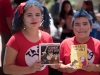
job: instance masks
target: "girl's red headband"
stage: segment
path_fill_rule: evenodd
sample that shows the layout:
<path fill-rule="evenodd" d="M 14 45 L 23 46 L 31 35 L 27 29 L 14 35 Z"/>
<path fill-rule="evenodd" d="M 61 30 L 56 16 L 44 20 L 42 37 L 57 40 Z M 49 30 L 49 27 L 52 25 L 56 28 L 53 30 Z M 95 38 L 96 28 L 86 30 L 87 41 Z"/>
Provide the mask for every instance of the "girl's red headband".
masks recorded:
<path fill-rule="evenodd" d="M 18 7 L 18 16 L 19 18 L 22 13 L 23 15 L 23 9 L 26 4 L 26 2 L 21 3 Z"/>

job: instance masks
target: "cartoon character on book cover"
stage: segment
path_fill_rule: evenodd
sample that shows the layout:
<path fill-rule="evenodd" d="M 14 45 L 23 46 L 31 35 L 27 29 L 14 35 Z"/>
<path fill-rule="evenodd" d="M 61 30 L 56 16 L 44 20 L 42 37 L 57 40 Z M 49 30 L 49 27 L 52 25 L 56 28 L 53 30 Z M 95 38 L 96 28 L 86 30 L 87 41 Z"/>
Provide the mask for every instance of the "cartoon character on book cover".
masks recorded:
<path fill-rule="evenodd" d="M 87 45 L 85 44 L 81 44 L 77 45 L 72 45 L 71 48 L 71 66 L 74 66 L 78 69 L 84 68 L 82 67 L 85 66 L 88 64 L 87 53 Z"/>
<path fill-rule="evenodd" d="M 85 57 L 80 57 L 81 63 L 82 63 L 82 67 L 86 66 L 87 62 Z"/>

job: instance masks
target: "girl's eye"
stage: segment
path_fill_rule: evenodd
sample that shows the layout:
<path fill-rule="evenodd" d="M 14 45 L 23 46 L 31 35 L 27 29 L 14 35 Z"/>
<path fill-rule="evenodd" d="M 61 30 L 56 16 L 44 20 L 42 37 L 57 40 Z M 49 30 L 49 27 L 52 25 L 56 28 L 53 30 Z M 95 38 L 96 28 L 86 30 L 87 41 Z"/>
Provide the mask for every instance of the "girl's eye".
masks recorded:
<path fill-rule="evenodd" d="M 40 14 L 36 14 L 36 16 L 40 16 Z"/>
<path fill-rule="evenodd" d="M 26 16 L 31 17 L 33 15 L 28 15 Z"/>
<path fill-rule="evenodd" d="M 33 15 L 28 15 L 26 16 L 31 17 Z M 37 15 L 35 16 L 39 16 L 41 15 Z"/>
<path fill-rule="evenodd" d="M 85 25 L 87 25 L 87 23 L 82 24 Z"/>

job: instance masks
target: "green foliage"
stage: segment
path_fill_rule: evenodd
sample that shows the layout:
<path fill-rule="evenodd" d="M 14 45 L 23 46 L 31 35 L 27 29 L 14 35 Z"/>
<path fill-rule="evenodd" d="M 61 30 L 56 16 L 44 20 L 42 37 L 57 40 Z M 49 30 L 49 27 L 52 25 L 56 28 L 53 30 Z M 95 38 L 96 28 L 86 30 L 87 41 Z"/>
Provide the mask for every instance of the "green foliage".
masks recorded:
<path fill-rule="evenodd" d="M 53 5 L 54 0 L 45 0 L 46 6 L 46 7 L 50 10 L 52 3 Z M 61 0 L 57 0 L 59 1 Z"/>
<path fill-rule="evenodd" d="M 46 4 L 49 4 L 47 3 L 52 2 L 52 0 L 45 0 Z"/>

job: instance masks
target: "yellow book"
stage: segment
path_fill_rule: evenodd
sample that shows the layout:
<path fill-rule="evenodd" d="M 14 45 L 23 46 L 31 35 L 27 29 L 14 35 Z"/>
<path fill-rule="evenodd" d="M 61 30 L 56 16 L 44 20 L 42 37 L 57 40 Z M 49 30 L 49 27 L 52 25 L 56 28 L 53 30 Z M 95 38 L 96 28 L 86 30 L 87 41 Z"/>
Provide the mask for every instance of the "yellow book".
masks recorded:
<path fill-rule="evenodd" d="M 80 69 L 88 64 L 87 51 L 87 44 L 79 44 L 77 45 L 71 45 L 71 66 L 74 66 L 78 69 Z"/>

